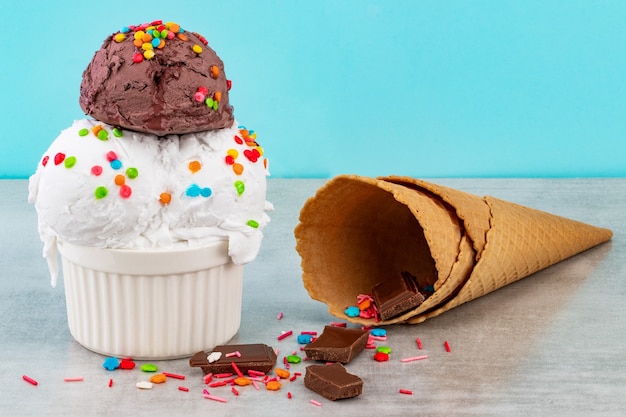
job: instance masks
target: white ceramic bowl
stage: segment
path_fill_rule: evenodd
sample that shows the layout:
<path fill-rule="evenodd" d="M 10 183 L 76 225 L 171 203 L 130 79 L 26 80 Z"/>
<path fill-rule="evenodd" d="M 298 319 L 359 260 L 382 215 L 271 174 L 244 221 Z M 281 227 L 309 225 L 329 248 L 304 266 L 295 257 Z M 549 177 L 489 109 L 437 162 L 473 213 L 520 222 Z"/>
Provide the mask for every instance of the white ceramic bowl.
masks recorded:
<path fill-rule="evenodd" d="M 86 247 L 59 242 L 58 248 L 61 255 L 69 326 L 72 336 L 85 347 L 102 355 L 140 359 L 170 359 L 190 356 L 201 350 L 211 350 L 215 345 L 227 343 L 238 331 L 241 318 L 243 267 L 233 264 L 228 254 L 226 241 L 221 241 L 206 246 L 171 250 L 129 250 Z"/>

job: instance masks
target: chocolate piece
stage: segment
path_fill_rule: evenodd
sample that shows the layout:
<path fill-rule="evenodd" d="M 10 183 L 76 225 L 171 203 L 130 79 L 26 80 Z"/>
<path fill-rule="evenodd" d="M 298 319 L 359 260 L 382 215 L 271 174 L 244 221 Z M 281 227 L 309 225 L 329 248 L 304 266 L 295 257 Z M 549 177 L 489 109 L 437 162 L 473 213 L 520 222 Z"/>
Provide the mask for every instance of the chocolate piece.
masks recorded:
<path fill-rule="evenodd" d="M 273 349 L 265 344 L 242 344 L 240 345 L 224 345 L 216 346 L 213 351 L 208 353 L 203 351 L 197 353 L 192 356 L 189 361 L 191 367 L 200 367 L 205 374 L 212 373 L 220 373 L 235 372 L 231 364 L 234 362 L 243 374 L 249 370 L 255 370 L 261 372 L 268 373 L 275 365 L 277 357 Z M 213 352 L 221 352 L 221 357 L 214 362 L 210 363 L 207 357 Z M 236 351 L 240 352 L 240 356 L 233 356 L 227 357 L 225 355 Z"/>
<path fill-rule="evenodd" d="M 348 373 L 342 364 L 337 363 L 327 365 L 312 365 L 307 367 L 304 379 L 304 383 L 306 387 L 330 400 L 335 400 L 355 397 L 362 393 L 363 381 L 358 376 Z"/>
<path fill-rule="evenodd" d="M 416 280 L 409 272 L 403 272 L 401 280 L 388 280 L 375 286 L 372 291 L 373 297 L 378 309 L 379 315 L 382 320 L 390 319 L 415 308 L 421 304 L 426 298 L 419 292 Z"/>
<path fill-rule="evenodd" d="M 304 347 L 304 351 L 309 359 L 334 362 L 348 363 L 359 353 L 364 349 L 368 339 L 368 332 L 360 329 L 351 329 L 332 326 L 325 326 L 321 335 L 315 340 Z"/>

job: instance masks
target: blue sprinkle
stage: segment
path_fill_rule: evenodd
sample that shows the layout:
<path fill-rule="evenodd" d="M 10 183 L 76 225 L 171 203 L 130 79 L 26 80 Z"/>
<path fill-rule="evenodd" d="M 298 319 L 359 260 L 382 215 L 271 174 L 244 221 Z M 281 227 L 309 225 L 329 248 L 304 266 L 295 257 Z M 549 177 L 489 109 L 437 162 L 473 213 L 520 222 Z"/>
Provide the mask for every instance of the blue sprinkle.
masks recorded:
<path fill-rule="evenodd" d="M 375 328 L 370 330 L 370 334 L 373 336 L 382 337 L 386 336 L 387 333 L 385 329 L 379 328 Z"/>
<path fill-rule="evenodd" d="M 358 317 L 360 313 L 360 311 L 358 307 L 356 306 L 350 306 L 346 308 L 344 312 L 347 316 L 352 317 Z"/>
<path fill-rule="evenodd" d="M 298 334 L 297 340 L 299 344 L 306 344 L 310 343 L 313 337 L 312 335 L 308 334 L 300 334 L 299 336 Z"/>
<path fill-rule="evenodd" d="M 120 364 L 120 362 L 117 358 L 111 357 L 107 357 L 104 362 L 103 365 L 104 368 L 110 371 L 112 371 L 118 368 Z"/>
<path fill-rule="evenodd" d="M 122 33 L 126 33 L 130 32 L 130 29 L 129 28 L 125 26 L 126 27 L 124 27 L 119 31 Z"/>
<path fill-rule="evenodd" d="M 154 37 L 151 42 L 152 46 L 155 48 L 157 48 L 160 44 L 161 39 L 156 37 Z"/>
<path fill-rule="evenodd" d="M 122 162 L 118 159 L 114 159 L 116 160 L 112 160 L 110 163 L 111 168 L 115 170 L 119 170 L 122 166 Z"/>
<path fill-rule="evenodd" d="M 191 184 L 186 191 L 186 195 L 190 197 L 197 197 L 199 196 L 201 191 L 200 187 L 196 184 Z"/>
<path fill-rule="evenodd" d="M 212 195 L 212 191 L 211 188 L 205 187 L 200 190 L 200 195 L 201 195 L 206 198 L 210 197 Z"/>

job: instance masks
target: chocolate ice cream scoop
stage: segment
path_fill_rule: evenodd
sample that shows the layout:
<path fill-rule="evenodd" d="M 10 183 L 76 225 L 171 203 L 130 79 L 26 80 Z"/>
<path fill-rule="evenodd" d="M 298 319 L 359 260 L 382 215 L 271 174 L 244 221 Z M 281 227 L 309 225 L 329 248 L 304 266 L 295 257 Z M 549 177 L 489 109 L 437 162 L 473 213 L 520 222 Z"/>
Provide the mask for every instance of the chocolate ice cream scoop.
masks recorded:
<path fill-rule="evenodd" d="M 176 23 L 157 21 L 136 26 L 125 27 L 107 38 L 84 72 L 80 90 L 80 107 L 89 115 L 103 122 L 133 130 L 159 135 L 191 133 L 233 126 L 233 107 L 229 103 L 228 91 L 231 84 L 225 75 L 223 62 L 209 46 L 205 38 L 196 33 L 185 31 Z"/>

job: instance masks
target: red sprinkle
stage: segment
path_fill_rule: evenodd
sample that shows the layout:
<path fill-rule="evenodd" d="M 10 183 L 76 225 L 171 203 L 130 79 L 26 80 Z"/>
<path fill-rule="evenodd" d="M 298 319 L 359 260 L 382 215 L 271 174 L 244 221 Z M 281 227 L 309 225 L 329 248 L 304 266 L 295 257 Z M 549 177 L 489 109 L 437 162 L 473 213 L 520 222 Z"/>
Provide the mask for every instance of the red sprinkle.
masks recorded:
<path fill-rule="evenodd" d="M 189 388 L 183 386 L 180 386 L 179 385 L 178 390 L 186 392 L 189 392 Z"/>
<path fill-rule="evenodd" d="M 413 392 L 410 390 L 401 389 L 400 388 L 399 393 L 409 395 L 413 395 Z"/>
<path fill-rule="evenodd" d="M 45 155 L 47 156 L 44 156 L 41 162 L 44 167 L 47 165 L 49 158 L 49 156 Z"/>
<path fill-rule="evenodd" d="M 374 359 L 377 361 L 381 362 L 388 361 L 389 359 L 389 355 L 385 353 L 381 352 L 376 352 L 378 353 L 374 354 Z"/>
<path fill-rule="evenodd" d="M 241 145 L 242 143 L 243 145 L 243 139 L 238 136 L 235 136 L 234 139 L 236 143 Z"/>
<path fill-rule="evenodd" d="M 231 391 L 232 391 L 234 395 L 238 396 L 239 394 L 239 393 L 236 389 L 235 387 L 231 387 Z"/>
<path fill-rule="evenodd" d="M 28 377 L 27 375 L 23 375 L 22 378 L 27 382 L 35 386 L 39 385 L 38 384 L 38 382 L 32 378 Z"/>
<path fill-rule="evenodd" d="M 227 378 L 232 376 L 234 374 L 232 373 L 218 373 L 220 374 L 215 374 L 212 376 L 219 379 L 222 378 Z"/>
<path fill-rule="evenodd" d="M 60 164 L 64 161 L 65 157 L 65 154 L 61 153 L 57 153 L 54 158 L 54 161 L 55 165 L 59 165 Z"/>
<path fill-rule="evenodd" d="M 140 53 L 135 53 L 133 56 L 133 62 L 138 63 L 142 62 L 144 58 L 142 54 Z"/>
<path fill-rule="evenodd" d="M 164 372 L 163 373 L 166 377 L 178 379 L 183 380 L 185 379 L 185 376 L 183 375 L 176 374 L 172 373 Z"/>
<path fill-rule="evenodd" d="M 232 82 L 231 80 L 227 80 L 227 88 L 229 91 L 232 87 Z"/>
<path fill-rule="evenodd" d="M 248 375 L 255 377 L 265 376 L 265 374 L 266 373 L 254 370 L 252 370 L 252 369 L 247 371 Z"/>
<path fill-rule="evenodd" d="M 444 346 L 446 350 L 446 352 L 451 352 L 451 351 L 448 341 L 445 341 L 444 344 Z"/>
<path fill-rule="evenodd" d="M 235 371 L 239 377 L 244 377 L 244 375 L 236 364 L 235 362 L 231 362 L 231 365 L 232 367 Z"/>
<path fill-rule="evenodd" d="M 416 338 L 416 340 L 417 346 L 419 350 L 422 350 L 422 343 L 420 339 L 421 338 Z"/>
<path fill-rule="evenodd" d="M 294 331 L 290 330 L 286 332 L 277 337 L 278 342 L 279 341 L 285 339 L 287 337 L 292 335 Z"/>
<path fill-rule="evenodd" d="M 217 381 L 209 384 L 209 387 L 219 387 L 227 385 L 229 382 L 228 380 L 225 380 L 221 381 Z"/>
<path fill-rule="evenodd" d="M 110 379 L 108 385 L 110 387 L 114 386 L 113 385 L 113 379 Z"/>
<path fill-rule="evenodd" d="M 290 398 L 291 400 L 292 396 L 291 392 L 287 392 L 287 396 L 289 400 Z"/>

